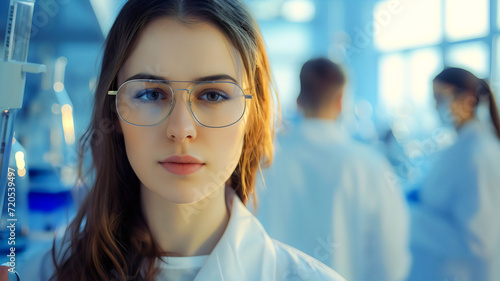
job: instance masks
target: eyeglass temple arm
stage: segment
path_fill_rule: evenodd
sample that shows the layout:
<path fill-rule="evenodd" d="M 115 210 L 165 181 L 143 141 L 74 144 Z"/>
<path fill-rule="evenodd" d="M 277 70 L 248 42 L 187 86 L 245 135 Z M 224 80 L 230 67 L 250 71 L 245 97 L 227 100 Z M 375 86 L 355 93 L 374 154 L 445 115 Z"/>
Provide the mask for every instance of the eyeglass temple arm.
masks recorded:
<path fill-rule="evenodd" d="M 244 95 L 245 99 L 252 99 L 252 95 Z"/>

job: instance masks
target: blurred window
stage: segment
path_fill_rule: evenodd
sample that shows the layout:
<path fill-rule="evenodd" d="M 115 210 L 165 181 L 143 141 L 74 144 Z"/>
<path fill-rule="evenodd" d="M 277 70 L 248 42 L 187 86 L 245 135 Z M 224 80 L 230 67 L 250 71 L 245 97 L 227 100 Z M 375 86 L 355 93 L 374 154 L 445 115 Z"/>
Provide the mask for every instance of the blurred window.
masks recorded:
<path fill-rule="evenodd" d="M 416 114 L 429 111 L 435 106 L 432 97 L 432 78 L 441 71 L 444 66 L 453 66 L 465 68 L 481 78 L 491 78 L 491 84 L 498 93 L 500 78 L 500 38 L 496 35 L 500 33 L 500 0 L 381 0 L 375 6 L 373 12 L 373 22 L 375 29 L 375 47 L 379 57 L 379 98 L 383 106 L 391 113 L 395 113 L 403 107 L 407 108 L 409 104 Z M 491 8 L 495 9 L 496 13 L 490 13 Z"/>
<path fill-rule="evenodd" d="M 448 64 L 459 67 L 464 68 L 469 70 L 475 74 L 480 77 L 488 77 L 490 73 L 489 72 L 489 47 L 487 43 L 482 41 L 474 41 L 476 42 L 456 44 L 449 47 L 445 57 Z"/>
<path fill-rule="evenodd" d="M 448 40 L 453 41 L 463 40 L 487 36 L 489 32 L 489 0 L 445 0 L 444 10 L 445 12 L 445 33 Z"/>
<path fill-rule="evenodd" d="M 375 33 L 375 46 L 380 50 L 387 51 L 398 50 L 420 46 L 439 43 L 442 39 L 442 30 L 435 26 L 440 26 L 441 16 L 441 1 L 433 0 L 405 0 L 397 1 L 392 0 L 388 1 L 381 1 L 375 7 L 373 14 Z"/>

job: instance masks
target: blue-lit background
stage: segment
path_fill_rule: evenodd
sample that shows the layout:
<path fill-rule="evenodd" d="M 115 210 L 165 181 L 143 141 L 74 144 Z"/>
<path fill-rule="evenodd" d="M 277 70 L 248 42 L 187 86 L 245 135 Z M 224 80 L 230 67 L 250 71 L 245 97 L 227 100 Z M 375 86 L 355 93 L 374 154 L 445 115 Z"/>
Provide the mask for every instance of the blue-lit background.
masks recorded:
<path fill-rule="evenodd" d="M 456 66 L 468 69 L 479 77 L 489 79 L 497 98 L 500 91 L 500 36 L 499 0 L 402 0 L 380 1 L 355 0 L 245 0 L 258 21 L 265 40 L 284 116 L 289 117 L 296 114 L 296 98 L 299 92 L 298 74 L 303 63 L 312 57 L 325 56 L 342 65 L 347 73 L 348 81 L 344 103 L 342 121 L 353 136 L 384 151 L 394 166 L 403 187 L 409 191 L 425 169 L 422 164 L 425 159 L 447 143 L 446 134 L 437 134 L 438 123 L 434 108 L 431 79 L 445 66 Z M 77 144 L 90 119 L 93 96 L 105 36 L 124 1 L 114 0 L 36 0 L 28 61 L 46 64 L 47 72 L 43 74 L 28 74 L 23 107 L 18 114 L 15 126 L 15 139 L 21 145 L 13 148 L 13 162 L 19 178 L 30 177 L 26 190 L 29 207 L 26 211 L 29 223 L 23 230 L 27 239 L 26 250 L 41 241 L 49 241 L 57 227 L 61 226 L 72 212 L 66 209 L 72 205 L 69 194 L 76 184 Z M 0 39 L 5 33 L 9 1 L 0 1 Z"/>

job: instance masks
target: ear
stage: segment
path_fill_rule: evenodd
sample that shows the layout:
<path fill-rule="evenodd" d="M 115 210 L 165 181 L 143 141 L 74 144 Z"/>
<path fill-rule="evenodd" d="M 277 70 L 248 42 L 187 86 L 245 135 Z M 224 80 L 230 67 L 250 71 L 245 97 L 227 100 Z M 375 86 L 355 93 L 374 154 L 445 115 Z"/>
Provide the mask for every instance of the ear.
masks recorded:
<path fill-rule="evenodd" d="M 344 89 L 343 87 L 339 89 L 338 89 L 336 94 L 335 92 L 335 98 L 334 105 L 340 112 L 342 108 L 342 102 Z"/>
<path fill-rule="evenodd" d="M 472 111 L 474 111 L 475 108 L 478 103 L 478 99 L 476 95 L 475 94 L 471 92 L 471 93 L 465 95 L 462 104 Z"/>
<path fill-rule="evenodd" d="M 341 111 L 342 109 L 343 92 L 343 90 L 339 93 L 338 100 L 338 110 Z"/>

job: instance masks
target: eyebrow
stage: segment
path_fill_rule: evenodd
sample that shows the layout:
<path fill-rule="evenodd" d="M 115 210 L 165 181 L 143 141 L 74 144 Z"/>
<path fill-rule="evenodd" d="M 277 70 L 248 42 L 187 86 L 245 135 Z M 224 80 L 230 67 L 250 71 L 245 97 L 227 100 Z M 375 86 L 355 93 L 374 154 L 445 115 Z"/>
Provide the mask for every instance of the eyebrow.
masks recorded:
<path fill-rule="evenodd" d="M 229 75 L 225 74 L 214 74 L 216 75 L 211 75 L 207 76 L 199 77 L 192 81 L 206 82 L 209 81 L 226 80 L 230 80 L 236 83 L 239 83 L 236 79 Z M 146 73 L 138 73 L 126 79 L 125 82 L 136 79 L 142 79 L 159 80 L 163 80 L 170 81 L 164 77 Z M 178 81 L 181 82 L 191 82 L 189 81 Z"/>

